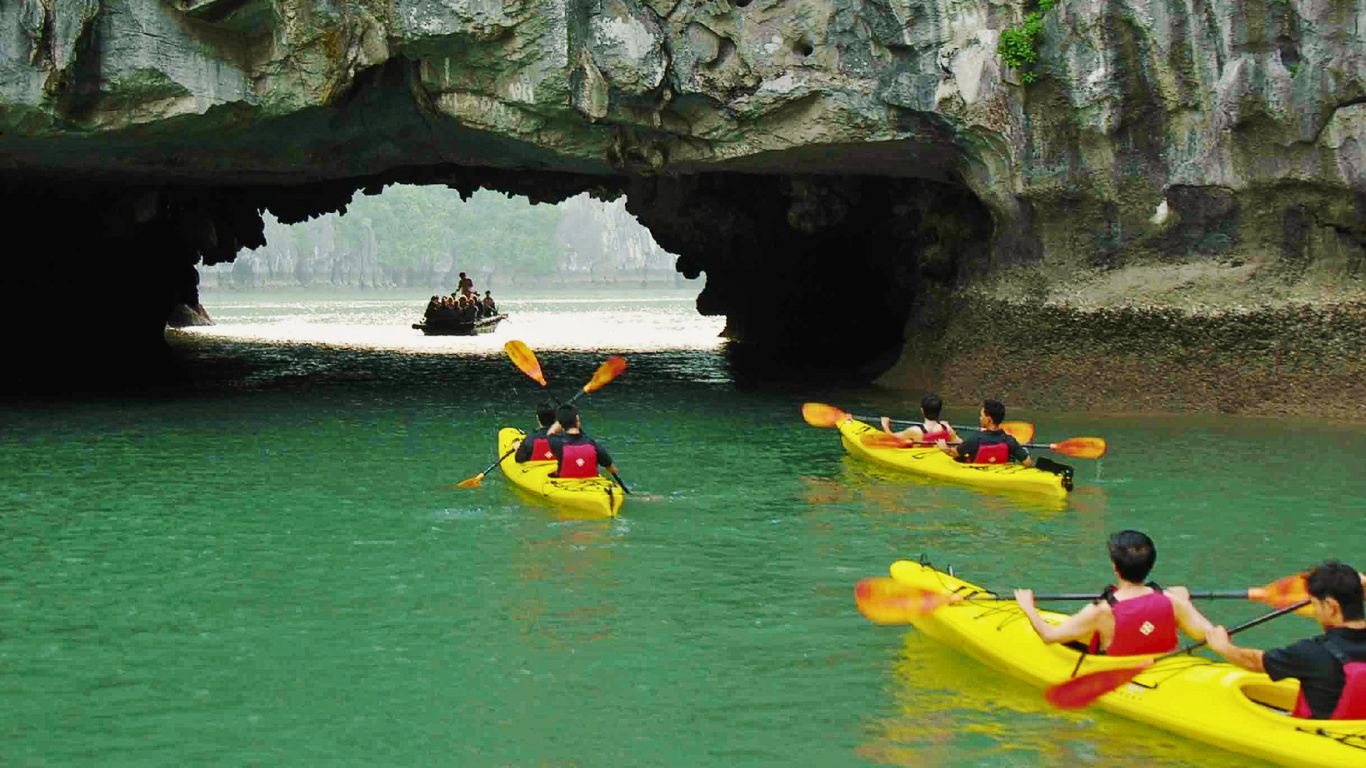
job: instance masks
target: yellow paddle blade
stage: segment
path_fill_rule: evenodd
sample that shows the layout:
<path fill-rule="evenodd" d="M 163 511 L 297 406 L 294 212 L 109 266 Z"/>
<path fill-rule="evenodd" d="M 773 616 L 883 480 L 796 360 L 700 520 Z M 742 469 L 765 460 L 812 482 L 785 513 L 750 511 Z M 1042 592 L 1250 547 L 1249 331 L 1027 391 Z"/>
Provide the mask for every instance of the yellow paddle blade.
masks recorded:
<path fill-rule="evenodd" d="M 892 435 L 884 433 L 874 433 L 870 432 L 865 434 L 860 437 L 860 442 L 866 446 L 882 448 L 903 448 L 916 447 L 921 444 Z"/>
<path fill-rule="evenodd" d="M 1087 459 L 1097 459 L 1103 457 L 1107 450 L 1106 442 L 1103 438 L 1091 437 L 1076 437 L 1054 443 L 1049 446 L 1052 450 L 1074 458 Z"/>
<path fill-rule="evenodd" d="M 475 488 L 481 486 L 485 474 L 481 473 L 480 474 L 462 481 L 455 486 L 464 489 Z"/>
<path fill-rule="evenodd" d="M 594 373 L 589 383 L 583 387 L 584 393 L 592 393 L 614 380 L 628 366 L 624 357 L 614 355 L 602 364 Z"/>
<path fill-rule="evenodd" d="M 912 619 L 927 615 L 942 606 L 959 601 L 956 595 L 928 591 L 908 586 L 888 577 L 870 577 L 858 581 L 855 591 L 855 601 L 860 612 L 872 622 L 885 625 L 909 623 Z"/>
<path fill-rule="evenodd" d="M 1022 444 L 1031 442 L 1035 434 L 1035 426 L 1031 423 L 1019 421 L 1005 421 L 1000 424 L 1000 429 L 1013 437 Z"/>
<path fill-rule="evenodd" d="M 810 425 L 816 427 L 832 427 L 850 418 L 849 414 L 833 406 L 824 403 L 808 402 L 803 404 L 801 409 L 804 420 Z"/>
<path fill-rule="evenodd" d="M 542 371 L 541 366 L 534 353 L 525 343 L 519 340 L 511 340 L 505 344 L 504 348 L 510 359 L 517 368 L 544 387 L 547 383 Z"/>

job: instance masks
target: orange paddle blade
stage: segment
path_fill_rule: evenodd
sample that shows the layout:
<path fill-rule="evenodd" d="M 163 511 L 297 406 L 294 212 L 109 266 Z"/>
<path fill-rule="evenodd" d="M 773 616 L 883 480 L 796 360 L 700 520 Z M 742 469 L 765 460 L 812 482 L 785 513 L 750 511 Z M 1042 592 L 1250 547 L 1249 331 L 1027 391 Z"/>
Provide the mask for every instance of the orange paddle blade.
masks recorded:
<path fill-rule="evenodd" d="M 810 425 L 816 427 L 832 427 L 850 418 L 848 413 L 828 404 L 812 402 L 802 404 L 802 414 L 805 421 Z"/>
<path fill-rule="evenodd" d="M 943 606 L 958 601 L 958 597 L 952 594 L 932 592 L 907 586 L 889 577 L 871 577 L 860 580 L 856 585 L 855 594 L 856 605 L 862 614 L 874 623 L 888 625 L 909 623 L 912 619 L 926 615 Z"/>
<path fill-rule="evenodd" d="M 614 380 L 627 366 L 627 362 L 624 357 L 614 355 L 602 364 L 595 372 L 587 385 L 583 387 L 584 393 L 592 393 Z"/>
<path fill-rule="evenodd" d="M 1104 439 L 1095 437 L 1077 437 L 1050 444 L 1051 449 L 1070 457 L 1084 459 L 1097 459 L 1103 457 L 1108 449 Z"/>
<path fill-rule="evenodd" d="M 916 447 L 920 445 L 914 441 L 904 439 L 897 436 L 884 433 L 870 433 L 863 434 L 860 438 L 860 442 L 869 447 L 892 448 L 901 448 Z"/>
<path fill-rule="evenodd" d="M 482 473 L 462 481 L 455 486 L 459 488 L 467 489 L 481 486 L 483 477 L 486 476 Z"/>
<path fill-rule="evenodd" d="M 999 424 L 1002 430 L 1013 437 L 1022 444 L 1031 442 L 1035 435 L 1035 426 L 1031 423 L 1019 421 L 1006 421 Z"/>
<path fill-rule="evenodd" d="M 1248 589 L 1248 599 L 1264 603 L 1273 607 L 1282 608 L 1309 598 L 1306 573 L 1299 573 L 1284 577 L 1263 587 L 1256 587 Z M 1299 615 L 1313 616 L 1312 605 L 1295 612 Z"/>
<path fill-rule="evenodd" d="M 1062 709 L 1080 709 L 1089 705 L 1101 696 L 1119 688 L 1133 679 L 1153 663 L 1148 662 L 1137 667 L 1105 670 L 1082 675 L 1048 688 L 1045 692 L 1045 698 L 1056 707 Z"/>
<path fill-rule="evenodd" d="M 504 349 L 515 366 L 528 376 L 539 383 L 544 387 L 547 383 L 542 371 L 541 366 L 534 353 L 525 343 L 519 340 L 512 340 L 505 344 Z"/>

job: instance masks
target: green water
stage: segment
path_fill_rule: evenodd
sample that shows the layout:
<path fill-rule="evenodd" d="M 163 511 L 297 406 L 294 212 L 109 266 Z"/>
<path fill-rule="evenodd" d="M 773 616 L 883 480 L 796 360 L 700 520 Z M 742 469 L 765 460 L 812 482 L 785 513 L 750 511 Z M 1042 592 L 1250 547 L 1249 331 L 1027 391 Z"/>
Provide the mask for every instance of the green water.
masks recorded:
<path fill-rule="evenodd" d="M 445 489 L 491 462 L 497 426 L 525 422 L 539 390 L 493 351 L 461 356 L 194 339 L 178 342 L 206 373 L 197 388 L 171 398 L 0 404 L 0 687 L 0 763 L 8 765 L 513 765 L 518 766 L 1247 765 L 1252 761 L 1098 712 L 1050 712 L 1036 689 L 1000 677 L 906 628 L 873 627 L 853 609 L 852 584 L 902 556 L 925 554 L 988 586 L 1067 590 L 1099 589 L 1109 575 L 1102 542 L 1109 531 L 1137 526 L 1159 541 L 1158 580 L 1219 589 L 1259 584 L 1329 556 L 1366 562 L 1362 527 L 1366 429 L 1221 418 L 1131 417 L 1011 412 L 1038 423 L 1041 437 L 1103 434 L 1113 453 L 1099 464 L 1077 461 L 1079 491 L 1063 506 L 914 481 L 845 458 L 835 433 L 805 427 L 797 412 L 802 400 L 825 400 L 859 410 L 896 409 L 901 398 L 881 390 L 737 383 L 715 348 L 629 353 L 630 370 L 586 403 L 586 427 L 604 439 L 636 493 L 618 521 L 577 521 L 523 501 L 495 474 L 477 491 Z M 586 380 L 605 353 L 544 351 L 541 361 L 566 391 Z M 1249 645 L 1283 642 L 1313 629 L 1293 617 L 1248 634 Z M 1212 618 L 1231 623 L 1261 612 L 1255 604 L 1208 605 Z"/>

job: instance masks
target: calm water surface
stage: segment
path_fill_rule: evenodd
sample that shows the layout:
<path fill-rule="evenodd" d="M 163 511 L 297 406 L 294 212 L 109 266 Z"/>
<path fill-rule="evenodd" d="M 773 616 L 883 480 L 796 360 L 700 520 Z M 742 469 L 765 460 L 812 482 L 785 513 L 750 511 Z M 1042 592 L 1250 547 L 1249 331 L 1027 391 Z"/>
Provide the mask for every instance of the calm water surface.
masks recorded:
<path fill-rule="evenodd" d="M 907 398 L 880 390 L 811 385 L 755 387 L 735 380 L 715 337 L 721 321 L 694 315 L 687 294 L 626 294 L 504 301 L 515 316 L 492 337 L 428 339 L 410 330 L 423 297 L 348 302 L 218 294 L 206 303 L 221 325 L 176 338 L 202 372 L 199 387 L 178 397 L 0 405 L 0 687 L 0 763 L 11 765 L 584 765 L 1240 766 L 1251 761 L 1096 711 L 1052 712 L 1035 689 L 999 676 L 908 629 L 868 625 L 853 608 L 852 584 L 900 557 L 923 554 L 993 588 L 1098 589 L 1109 577 L 1103 537 L 1124 526 L 1147 530 L 1159 542 L 1158 580 L 1213 589 L 1258 585 L 1331 555 L 1366 563 L 1362 466 L 1366 466 L 1366 429 L 1228 418 L 1124 417 L 1011 411 L 1038 424 L 1041 438 L 1102 434 L 1113 452 L 1100 463 L 1077 461 L 1079 490 L 1063 505 L 920 482 L 847 459 L 834 433 L 805 427 L 797 411 L 802 400 L 827 400 L 858 411 L 908 411 Z M 518 373 L 499 351 L 511 337 L 532 343 L 561 398 L 580 386 L 608 353 L 626 354 L 629 371 L 585 402 L 585 426 L 607 443 L 636 492 L 617 521 L 576 520 L 522 499 L 495 474 L 478 491 L 446 488 L 492 462 L 497 427 L 526 424 L 541 389 Z M 1289 619 L 1249 632 L 1246 642 L 1263 646 L 1312 632 L 1305 620 Z M 1230 624 L 1261 612 L 1255 604 L 1208 605 L 1210 615 Z"/>

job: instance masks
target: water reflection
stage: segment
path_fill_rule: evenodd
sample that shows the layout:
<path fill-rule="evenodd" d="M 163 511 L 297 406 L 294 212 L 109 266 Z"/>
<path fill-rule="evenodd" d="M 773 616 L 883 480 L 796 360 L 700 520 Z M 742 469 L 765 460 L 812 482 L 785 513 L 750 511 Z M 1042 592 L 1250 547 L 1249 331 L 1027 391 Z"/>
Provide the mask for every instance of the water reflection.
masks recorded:
<path fill-rule="evenodd" d="M 1255 761 L 1098 711 L 1066 713 L 1051 709 L 1037 689 L 998 673 L 908 628 L 899 656 L 890 664 L 887 675 L 892 708 L 886 715 L 868 723 L 866 739 L 854 750 L 859 757 L 879 765 L 912 766 L 1009 765 L 1030 766 L 1130 766 L 1246 766 Z"/>
<path fill-rule="evenodd" d="M 882 467 L 844 455 L 841 462 L 840 483 L 852 491 L 859 491 L 879 506 L 890 512 L 933 514 L 946 508 L 972 506 L 986 511 L 986 517 L 1007 516 L 1015 512 L 1023 512 L 1045 518 L 1054 516 L 1068 509 L 1069 499 L 1020 491 L 985 489 L 956 485 Z M 1084 496 L 1083 504 L 1094 506 L 1103 503 L 1104 489 L 1094 488 Z M 964 500 L 967 493 L 975 497 L 970 501 Z"/>

